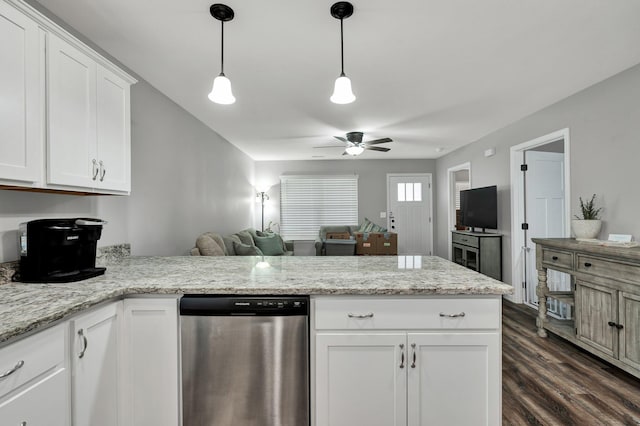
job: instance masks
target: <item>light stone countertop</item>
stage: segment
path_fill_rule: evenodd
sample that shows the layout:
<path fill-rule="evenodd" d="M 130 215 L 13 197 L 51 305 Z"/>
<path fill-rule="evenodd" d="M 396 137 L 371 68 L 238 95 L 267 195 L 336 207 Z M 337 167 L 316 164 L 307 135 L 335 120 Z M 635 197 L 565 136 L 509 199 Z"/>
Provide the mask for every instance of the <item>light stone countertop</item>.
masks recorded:
<path fill-rule="evenodd" d="M 308 295 L 499 295 L 512 293 L 513 287 L 438 257 L 389 256 L 299 257 L 292 256 L 272 257 L 230 257 L 186 256 L 182 257 L 128 257 L 108 266 L 105 275 L 74 283 L 54 284 L 35 284 L 13 283 L 0 286 L 0 342 L 4 342 L 107 300 L 132 294 L 185 294 Z M 418 259 L 421 267 L 408 268 L 407 265 L 417 266 Z"/>

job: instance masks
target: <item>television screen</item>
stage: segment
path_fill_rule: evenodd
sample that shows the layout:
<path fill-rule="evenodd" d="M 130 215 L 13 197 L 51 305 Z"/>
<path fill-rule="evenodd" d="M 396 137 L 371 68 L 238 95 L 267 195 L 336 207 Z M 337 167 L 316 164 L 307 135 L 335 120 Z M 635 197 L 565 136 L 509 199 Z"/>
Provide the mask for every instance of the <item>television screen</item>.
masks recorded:
<path fill-rule="evenodd" d="M 497 229 L 497 186 L 489 186 L 487 187 L 477 188 L 466 190 L 460 192 L 460 205 L 462 213 L 462 224 L 469 227 L 482 228 Z"/>

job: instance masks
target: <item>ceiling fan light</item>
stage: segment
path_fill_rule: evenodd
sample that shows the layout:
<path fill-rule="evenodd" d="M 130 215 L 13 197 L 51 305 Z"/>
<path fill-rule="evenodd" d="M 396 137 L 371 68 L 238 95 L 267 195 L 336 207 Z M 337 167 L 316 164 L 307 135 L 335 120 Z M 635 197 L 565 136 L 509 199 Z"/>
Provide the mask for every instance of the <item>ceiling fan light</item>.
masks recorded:
<path fill-rule="evenodd" d="M 350 155 L 353 156 L 357 156 L 361 154 L 364 150 L 364 148 L 358 145 L 354 145 L 347 147 L 345 151 Z"/>
<path fill-rule="evenodd" d="M 236 100 L 232 93 L 231 84 L 230 80 L 221 72 L 214 80 L 212 89 L 208 96 L 208 97 L 212 102 L 225 105 L 233 104 Z"/>
<path fill-rule="evenodd" d="M 334 91 L 330 98 L 331 102 L 338 104 L 345 104 L 352 103 L 356 98 L 352 91 L 351 82 L 349 78 L 343 74 L 337 78 L 335 82 Z"/>

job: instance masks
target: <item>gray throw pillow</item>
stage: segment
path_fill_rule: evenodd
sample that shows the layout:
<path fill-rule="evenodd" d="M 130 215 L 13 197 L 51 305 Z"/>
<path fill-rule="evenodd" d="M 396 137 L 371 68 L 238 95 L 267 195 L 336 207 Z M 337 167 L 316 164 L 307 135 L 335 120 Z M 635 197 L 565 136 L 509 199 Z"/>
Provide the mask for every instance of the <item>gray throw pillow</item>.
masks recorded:
<path fill-rule="evenodd" d="M 264 255 L 271 256 L 279 256 L 284 254 L 282 239 L 276 234 L 269 235 L 261 236 L 256 236 L 255 239 L 256 246 L 261 250 Z"/>
<path fill-rule="evenodd" d="M 233 256 L 237 254 L 236 253 L 234 247 L 234 242 L 240 244 L 242 243 L 240 239 L 237 235 L 233 234 L 234 235 L 222 236 L 225 246 L 227 250 L 227 255 Z"/>
<path fill-rule="evenodd" d="M 239 243 L 234 242 L 233 245 L 236 255 L 243 256 L 256 256 L 254 255 L 262 256 L 263 254 L 261 250 L 256 246 Z"/>
<path fill-rule="evenodd" d="M 196 242 L 196 246 L 200 252 L 201 256 L 225 256 L 224 245 L 221 247 L 214 237 L 213 233 L 205 233 L 198 237 Z"/>
<path fill-rule="evenodd" d="M 234 235 L 238 236 L 242 244 L 253 246 L 255 245 L 253 238 L 249 231 L 245 230 L 238 232 Z"/>

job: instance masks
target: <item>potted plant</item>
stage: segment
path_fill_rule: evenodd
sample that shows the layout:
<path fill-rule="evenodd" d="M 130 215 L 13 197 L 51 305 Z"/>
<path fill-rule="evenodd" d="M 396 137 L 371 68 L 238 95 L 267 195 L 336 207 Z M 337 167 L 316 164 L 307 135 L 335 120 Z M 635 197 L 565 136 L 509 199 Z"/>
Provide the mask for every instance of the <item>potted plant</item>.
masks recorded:
<path fill-rule="evenodd" d="M 572 220 L 572 230 L 577 240 L 586 239 L 595 239 L 599 234 L 602 224 L 601 220 L 599 218 L 602 207 L 595 208 L 595 193 L 592 197 L 589 201 L 584 202 L 581 197 L 579 198 L 582 217 L 575 215 L 576 219 Z"/>

